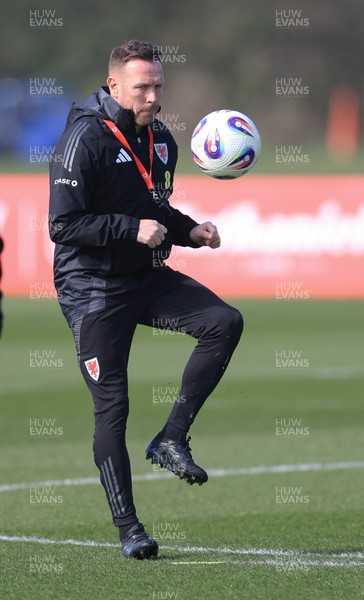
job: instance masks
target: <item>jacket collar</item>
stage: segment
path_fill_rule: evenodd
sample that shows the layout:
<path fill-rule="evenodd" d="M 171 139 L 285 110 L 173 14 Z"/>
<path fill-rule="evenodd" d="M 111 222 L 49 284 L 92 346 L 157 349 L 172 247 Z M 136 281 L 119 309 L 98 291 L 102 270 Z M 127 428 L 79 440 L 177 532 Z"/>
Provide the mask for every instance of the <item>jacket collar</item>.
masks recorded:
<path fill-rule="evenodd" d="M 106 86 L 102 86 L 98 94 L 99 101 L 101 106 L 104 111 L 116 125 L 121 130 L 132 135 L 136 136 L 134 115 L 132 110 L 123 108 L 112 98 L 109 92 L 109 88 Z M 160 106 L 158 112 L 162 109 Z M 144 126 L 143 130 L 147 128 Z"/>
<path fill-rule="evenodd" d="M 102 108 L 119 129 L 124 131 L 127 133 L 135 135 L 135 125 L 133 112 L 129 109 L 125 109 L 116 102 L 111 96 L 109 92 L 109 88 L 106 86 L 101 87 L 98 95 L 100 104 Z"/>

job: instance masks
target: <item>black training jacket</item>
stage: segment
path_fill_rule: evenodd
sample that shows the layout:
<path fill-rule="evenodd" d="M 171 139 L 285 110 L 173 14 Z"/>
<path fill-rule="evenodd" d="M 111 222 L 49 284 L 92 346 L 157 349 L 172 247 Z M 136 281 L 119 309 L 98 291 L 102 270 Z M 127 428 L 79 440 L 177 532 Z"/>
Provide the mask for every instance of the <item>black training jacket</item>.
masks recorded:
<path fill-rule="evenodd" d="M 194 220 L 169 205 L 168 199 L 172 192 L 174 171 L 177 159 L 177 145 L 168 129 L 156 118 L 151 126 L 154 138 L 154 150 L 152 179 L 158 196 L 153 198 L 144 181 L 129 151 L 125 148 L 104 123 L 104 119 L 112 120 L 125 136 L 133 151 L 149 172 L 149 139 L 147 126 L 137 136 L 132 111 L 123 109 L 109 94 L 106 87 L 91 95 L 84 108 L 73 104 L 69 114 L 65 130 L 56 146 L 50 169 L 50 194 L 49 225 L 50 237 L 55 243 L 54 268 L 55 284 L 61 296 L 71 282 L 74 287 L 80 286 L 92 284 L 92 277 L 84 279 L 81 274 L 95 275 L 106 279 L 130 274 L 152 267 L 157 250 L 159 257 L 167 258 L 172 245 L 197 247 L 189 237 L 190 230 L 198 224 Z M 164 242 L 154 250 L 136 241 L 140 219 L 154 219 L 165 225 L 168 231 Z"/>

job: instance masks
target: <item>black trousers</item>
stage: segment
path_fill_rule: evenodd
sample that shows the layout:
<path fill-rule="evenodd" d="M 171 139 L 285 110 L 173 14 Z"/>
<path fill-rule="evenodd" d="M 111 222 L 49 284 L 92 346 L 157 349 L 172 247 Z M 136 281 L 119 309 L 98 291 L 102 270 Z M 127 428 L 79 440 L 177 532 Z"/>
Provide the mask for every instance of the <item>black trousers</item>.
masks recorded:
<path fill-rule="evenodd" d="M 126 426 L 129 408 L 127 367 L 131 344 L 137 324 L 183 332 L 197 339 L 197 343 L 184 369 L 178 397 L 172 408 L 169 420 L 182 431 L 188 431 L 202 405 L 222 377 L 243 330 L 243 320 L 240 312 L 223 301 L 211 291 L 196 281 L 181 273 L 167 267 L 129 277 L 127 287 L 106 291 L 104 308 L 83 315 L 72 324 L 81 372 L 94 400 L 95 428 L 93 449 L 95 462 L 100 471 L 100 478 L 105 490 L 115 526 L 120 526 L 137 519 L 132 492 L 131 470 L 125 439 Z"/>

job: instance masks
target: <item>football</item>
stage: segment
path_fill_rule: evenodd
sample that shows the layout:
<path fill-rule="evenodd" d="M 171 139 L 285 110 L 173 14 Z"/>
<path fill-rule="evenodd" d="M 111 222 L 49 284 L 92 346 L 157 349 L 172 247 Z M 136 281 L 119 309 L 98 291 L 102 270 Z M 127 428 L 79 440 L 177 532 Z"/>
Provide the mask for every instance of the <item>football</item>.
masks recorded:
<path fill-rule="evenodd" d="M 251 119 L 239 111 L 223 109 L 212 112 L 200 120 L 193 132 L 191 142 L 191 148 L 194 161 L 203 172 L 212 177 L 219 179 L 235 179 L 247 173 L 256 163 L 260 154 L 261 144 L 259 132 Z"/>

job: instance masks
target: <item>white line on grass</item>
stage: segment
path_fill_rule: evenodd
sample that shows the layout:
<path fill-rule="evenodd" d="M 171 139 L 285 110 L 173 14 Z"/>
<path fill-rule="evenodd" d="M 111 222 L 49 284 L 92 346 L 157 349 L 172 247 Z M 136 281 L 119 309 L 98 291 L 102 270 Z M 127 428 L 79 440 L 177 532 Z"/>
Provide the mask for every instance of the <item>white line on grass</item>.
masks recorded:
<path fill-rule="evenodd" d="M 13 542 L 24 542 L 44 544 L 57 545 L 69 545 L 73 546 L 94 547 L 108 547 L 113 548 L 120 547 L 120 544 L 115 543 L 103 542 L 97 542 L 90 540 L 78 540 L 72 539 L 58 540 L 50 538 L 45 538 L 34 536 L 14 536 L 0 535 L 0 541 Z"/>
<path fill-rule="evenodd" d="M 220 564 L 225 564 L 226 561 L 171 561 L 171 564 L 178 565 L 182 565 L 201 564 L 207 564 L 211 565 Z"/>
<path fill-rule="evenodd" d="M 276 566 L 281 566 L 282 570 L 287 570 L 290 568 L 300 568 L 304 566 L 345 567 L 349 567 L 364 566 L 364 562 L 356 559 L 364 558 L 364 553 L 358 552 L 333 553 L 317 552 L 302 552 L 294 550 L 264 549 L 257 548 L 239 549 L 233 549 L 226 547 L 219 548 L 186 546 L 161 546 L 159 549 L 173 552 L 190 553 L 209 553 L 246 556 L 256 556 L 263 557 L 257 560 L 249 560 L 248 564 L 264 564 Z M 73 539 L 59 540 L 34 536 L 14 536 L 0 535 L 0 541 L 10 542 L 33 543 L 57 545 L 65 545 L 91 547 L 119 548 L 121 544 L 105 542 L 97 542 L 89 540 L 77 540 Z M 246 564 L 246 561 L 230 561 L 228 560 L 223 562 L 234 564 Z M 187 564 L 188 561 L 173 561 L 173 564 Z M 280 560 L 268 558 L 269 556 L 280 557 Z M 288 558 L 292 559 L 289 561 L 285 560 Z"/>
<path fill-rule="evenodd" d="M 290 465 L 286 464 L 269 466 L 260 466 L 235 469 L 212 469 L 208 471 L 210 477 L 220 477 L 277 473 L 300 472 L 341 470 L 364 469 L 364 461 L 352 461 L 350 462 L 320 463 Z M 0 493 L 19 490 L 39 486 L 78 486 L 99 484 L 100 480 L 94 477 L 85 478 L 56 480 L 48 480 L 37 482 L 29 482 L 10 484 L 5 484 L 0 486 Z M 144 481 L 151 481 L 164 479 L 167 477 L 173 477 L 172 473 L 162 472 L 145 474 L 133 476 L 133 481 L 137 482 Z"/>
<path fill-rule="evenodd" d="M 256 565 L 266 565 L 280 567 L 279 571 L 284 572 L 306 570 L 310 567 L 356 567 L 364 565 L 364 562 L 359 562 L 353 561 L 347 562 L 343 562 L 328 560 L 323 561 L 301 560 L 296 559 L 290 562 L 274 559 L 270 559 L 266 559 L 238 560 L 212 561 L 171 561 L 171 564 L 178 565 L 205 564 L 217 564 Z"/>
<path fill-rule="evenodd" d="M 186 552 L 184 551 L 198 552 L 202 553 L 207 552 L 216 552 L 220 554 L 243 555 L 266 556 L 288 557 L 292 558 L 299 557 L 303 558 L 310 557 L 316 558 L 321 557 L 329 557 L 341 559 L 364 559 L 364 553 L 359 551 L 353 552 L 334 553 L 330 552 L 308 552 L 293 550 L 286 550 L 262 548 L 234 549 L 226 547 L 219 547 L 215 548 L 209 547 L 199 547 L 167 546 L 161 547 L 166 550 Z"/>
<path fill-rule="evenodd" d="M 329 560 L 306 560 L 296 559 L 290 562 L 273 559 L 253 559 L 255 560 L 243 561 L 227 561 L 231 564 L 238 564 L 267 565 L 279 567 L 279 571 L 284 573 L 285 572 L 305 570 L 310 567 L 339 567 L 343 568 L 360 567 L 364 566 L 364 562 L 360 562 L 354 561 L 344 562 Z"/>

